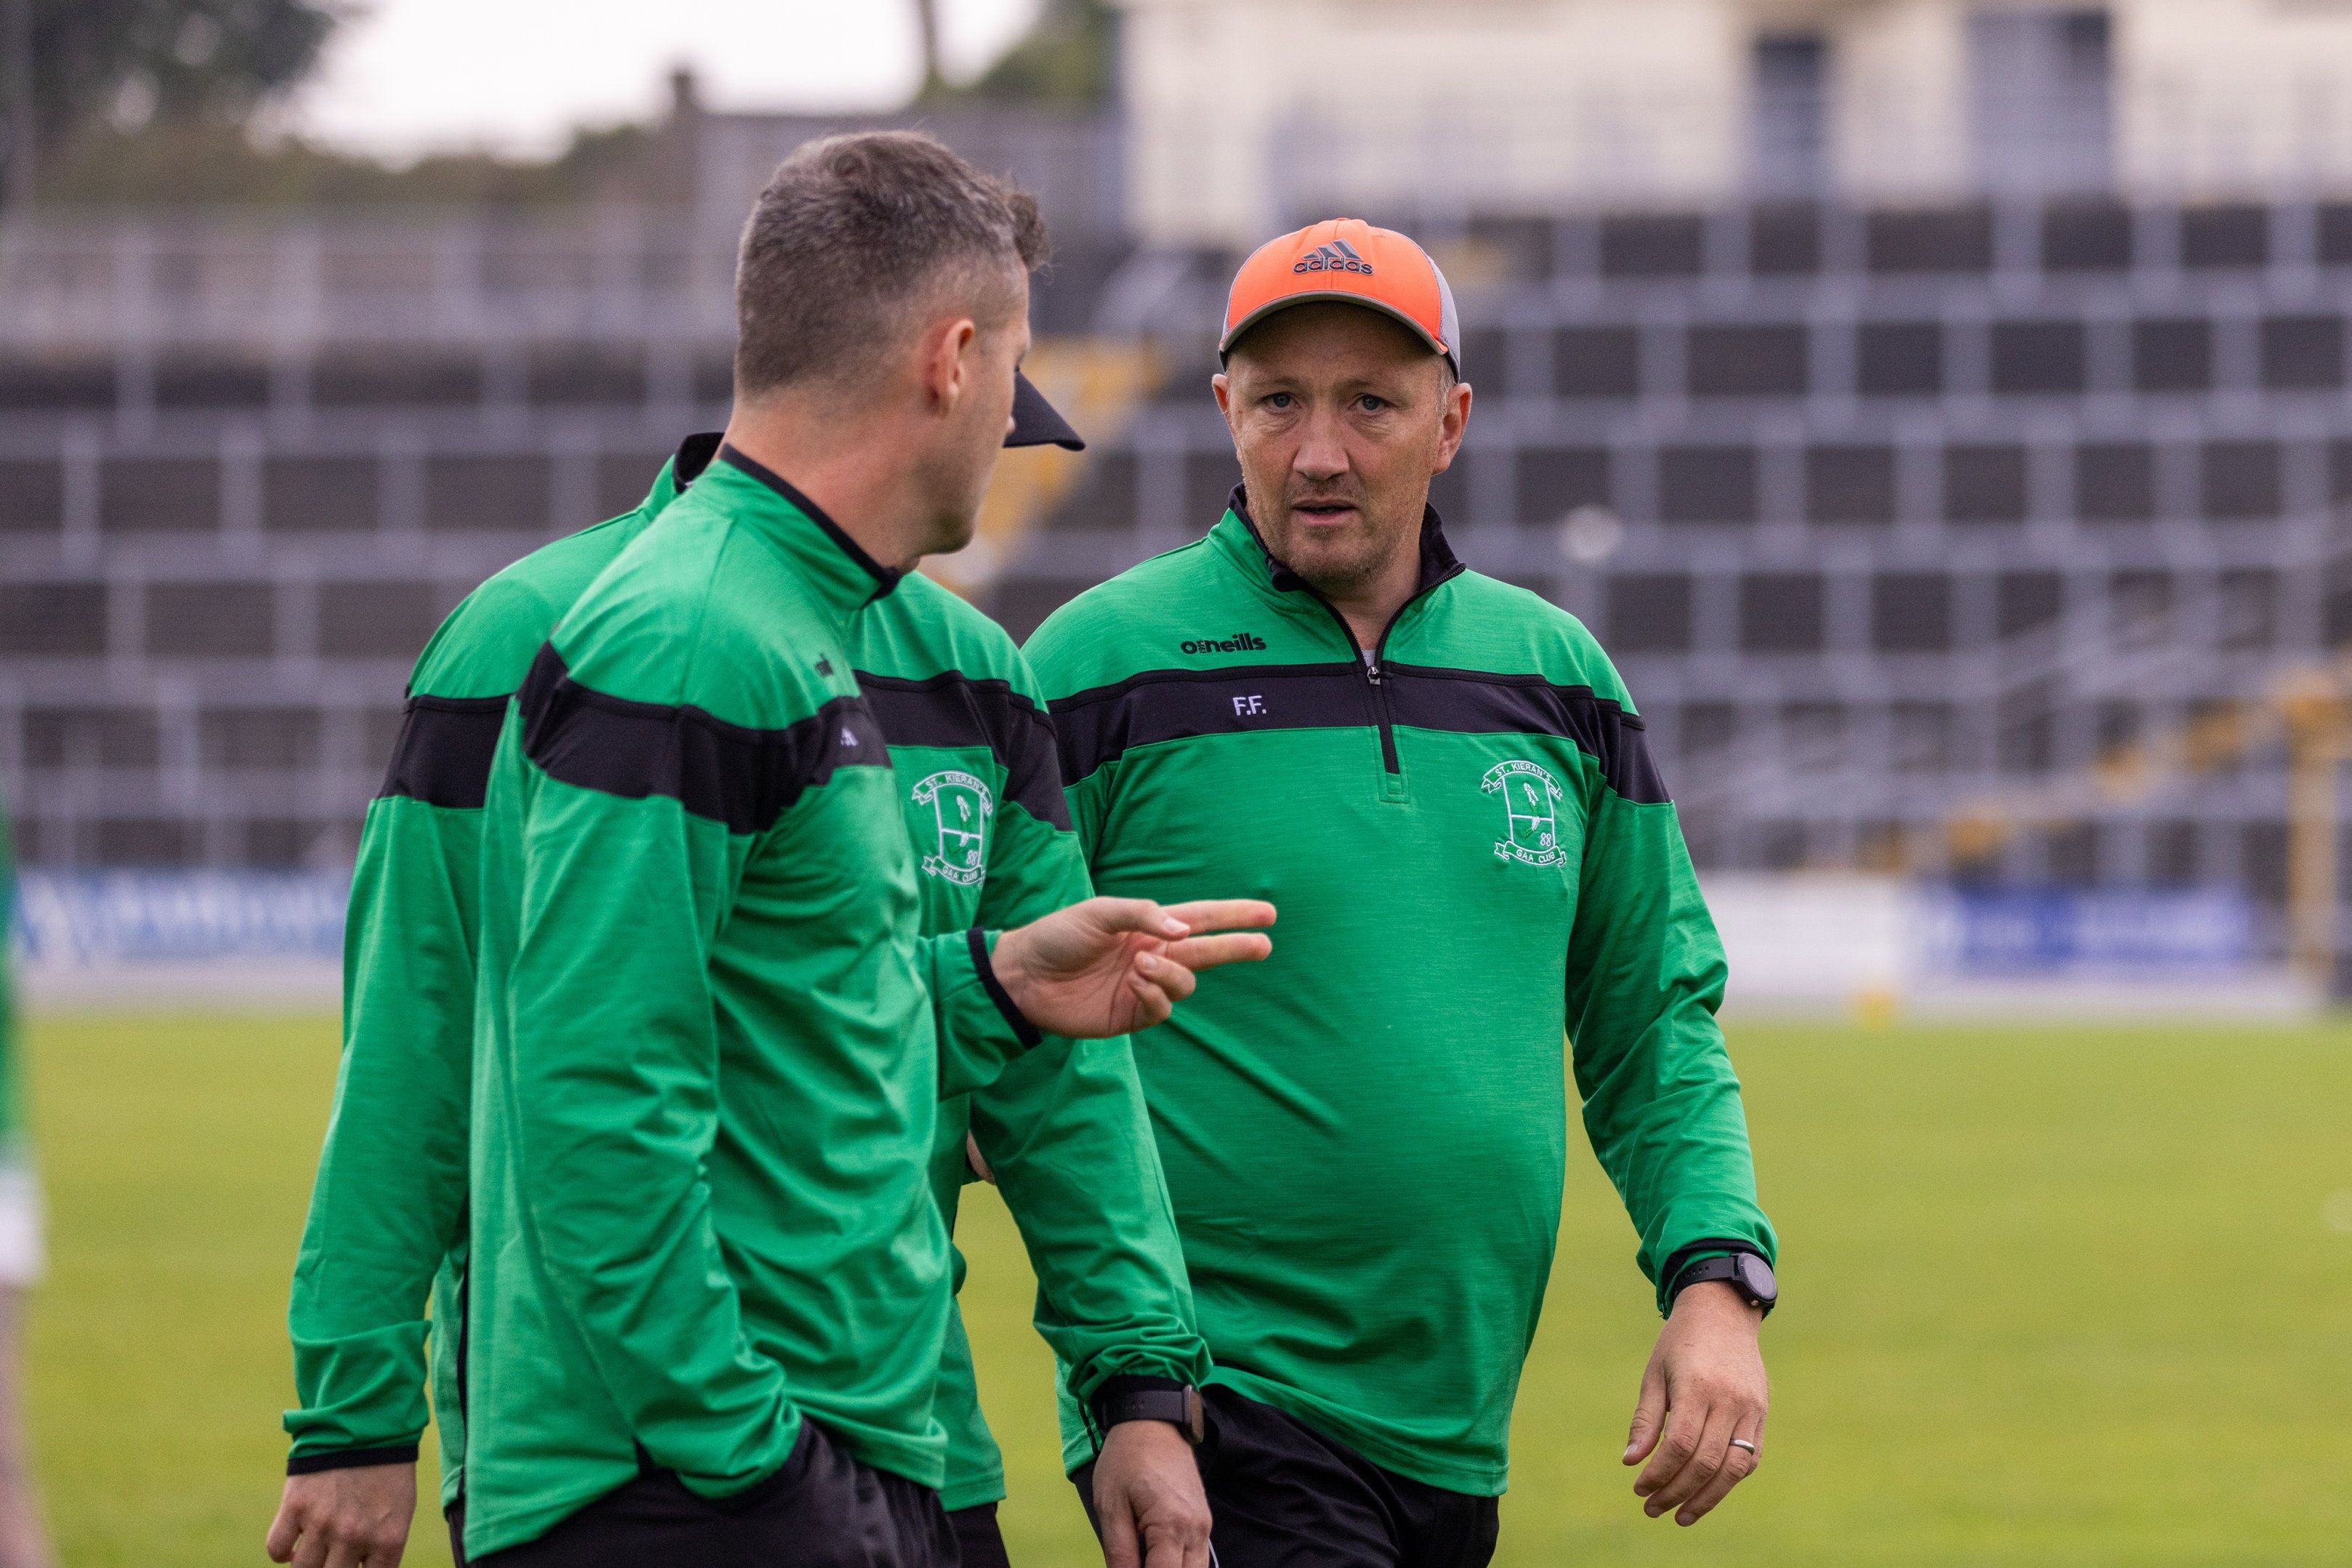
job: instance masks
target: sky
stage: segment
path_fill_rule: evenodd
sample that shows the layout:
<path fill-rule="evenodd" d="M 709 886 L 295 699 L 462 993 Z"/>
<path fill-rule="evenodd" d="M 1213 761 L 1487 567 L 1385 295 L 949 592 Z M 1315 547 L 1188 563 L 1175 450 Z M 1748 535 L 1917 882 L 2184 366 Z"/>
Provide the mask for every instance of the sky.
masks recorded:
<path fill-rule="evenodd" d="M 328 144 L 398 162 L 433 152 L 481 149 L 530 157 L 561 150 L 573 126 L 657 118 L 667 101 L 668 70 L 680 63 L 696 70 L 706 105 L 722 109 L 861 109 L 894 107 L 912 93 L 920 75 L 915 0 L 354 0 L 355 14 L 331 37 L 321 68 L 281 114 L 289 130 Z M 1041 0 L 940 0 L 944 50 L 950 77 L 973 75 L 1024 31 Z"/>

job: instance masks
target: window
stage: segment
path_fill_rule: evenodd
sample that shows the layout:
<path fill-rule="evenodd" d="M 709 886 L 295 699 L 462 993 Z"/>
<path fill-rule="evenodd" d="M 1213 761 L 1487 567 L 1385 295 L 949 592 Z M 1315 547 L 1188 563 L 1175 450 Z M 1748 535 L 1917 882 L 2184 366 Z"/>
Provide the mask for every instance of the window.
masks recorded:
<path fill-rule="evenodd" d="M 1693 625 L 1689 579 L 1679 574 L 1634 574 L 1612 579 L 1608 590 L 1610 647 L 1615 654 L 1682 653 L 1691 649 Z"/>
<path fill-rule="evenodd" d="M 1943 376 L 1943 337 L 1941 326 L 1933 322 L 1866 322 L 1860 327 L 1856 353 L 1857 391 L 1866 395 L 1933 395 L 1941 391 Z"/>
<path fill-rule="evenodd" d="M 2212 341 L 2210 322 L 2196 318 L 2140 320 L 2133 324 L 2135 385 L 2141 392 L 2189 392 L 2207 390 L 2212 379 Z"/>
<path fill-rule="evenodd" d="M 1806 331 L 1801 325 L 1708 325 L 1693 327 L 1688 333 L 1687 387 L 1693 396 L 1801 396 L 1805 392 L 1808 357 Z"/>
<path fill-rule="evenodd" d="M 2156 510 L 2155 454 L 2151 446 L 2137 443 L 2092 443 L 2078 447 L 2075 454 L 2076 514 L 2088 521 L 2137 521 L 2153 518 Z"/>
<path fill-rule="evenodd" d="M 2039 11 L 1982 11 L 1970 18 L 1969 30 L 1975 141 L 1980 177 L 1995 192 L 2093 192 L 2105 189 L 2111 181 L 2113 41 L 2110 16 L 2104 7 Z"/>
<path fill-rule="evenodd" d="M 1757 652 L 1811 652 L 1822 648 L 1824 631 L 1823 582 L 1817 574 L 1759 574 L 1743 578 L 1740 584 L 1741 645 L 1744 650 Z"/>
<path fill-rule="evenodd" d="M 1756 43 L 1752 65 L 1751 178 L 1757 191 L 1782 196 L 1812 195 L 1828 184 L 1829 52 L 1825 38 L 1814 33 L 1762 36 Z"/>
<path fill-rule="evenodd" d="M 1995 393 L 2012 395 L 2079 395 L 2085 387 L 2085 337 L 2082 323 L 2070 321 L 1996 321 L 1991 328 L 1991 382 Z"/>
<path fill-rule="evenodd" d="M 1873 584 L 1873 645 L 1878 651 L 1891 653 L 1948 651 L 1952 644 L 1949 582 L 1945 576 L 1932 574 L 1898 573 L 1879 574 Z"/>
<path fill-rule="evenodd" d="M 1523 449 L 1517 458 L 1517 489 L 1521 521 L 1533 523 L 1558 523 L 1579 506 L 1610 504 L 1610 460 L 1608 451 L 1600 448 Z"/>
<path fill-rule="evenodd" d="M 1808 517 L 1816 523 L 1887 524 L 1895 521 L 1897 507 L 1895 455 L 1891 447 L 1870 446 L 1826 446 L 1809 448 L 1805 456 Z"/>
<path fill-rule="evenodd" d="M 1755 522 L 1758 514 L 1756 456 L 1752 448 L 1742 447 L 1670 447 L 1660 452 L 1660 516 L 1666 522 L 1715 523 Z"/>
<path fill-rule="evenodd" d="M 1945 515 L 1948 521 L 1962 522 L 2021 522 L 2027 512 L 2026 460 L 2022 447 L 1997 446 L 1957 446 L 1948 448 L 1945 457 Z"/>
<path fill-rule="evenodd" d="M 2282 509 L 2281 447 L 2273 441 L 2223 441 L 2210 443 L 2204 447 L 2203 501 L 2207 517 L 2219 520 L 2247 520 L 2278 516 Z"/>
<path fill-rule="evenodd" d="M 2263 321 L 2261 331 L 2262 376 L 2264 386 L 2276 389 L 2334 389 L 2345 384 L 2345 320 L 2337 315 L 2269 317 Z"/>
<path fill-rule="evenodd" d="M 1640 345 L 1635 330 L 1628 327 L 1563 328 L 1554 339 L 1554 382 L 1560 396 L 1631 397 L 1638 392 Z"/>

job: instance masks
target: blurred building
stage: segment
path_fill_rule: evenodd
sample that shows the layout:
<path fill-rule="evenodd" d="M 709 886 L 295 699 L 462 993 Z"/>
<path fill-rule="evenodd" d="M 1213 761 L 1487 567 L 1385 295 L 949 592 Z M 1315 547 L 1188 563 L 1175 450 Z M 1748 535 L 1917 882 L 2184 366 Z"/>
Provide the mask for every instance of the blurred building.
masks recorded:
<path fill-rule="evenodd" d="M 1467 448 L 1437 493 L 1467 559 L 1584 615 L 1623 665 L 1706 868 L 1860 866 L 2021 885 L 2249 887 L 2272 910 L 2334 893 L 2290 829 L 2315 811 L 2310 690 L 2352 637 L 2352 7 L 2263 0 L 2149 0 L 2097 7 L 1886 1 L 1528 0 L 1416 5 L 1129 0 L 1121 103 L 1098 112 L 960 103 L 909 117 L 1043 193 L 1064 257 L 1038 296 L 1049 346 L 1157 370 L 1108 407 L 1076 488 L 1034 489 L 981 597 L 1020 635 L 1069 595 L 1211 524 L 1238 473 L 1206 390 L 1223 286 L 1243 245 L 1335 209 L 1412 227 L 1442 252 L 1460 294 L 1477 407 Z M 30 860 L 54 865 L 339 865 L 386 757 L 407 666 L 438 616 L 485 574 L 543 540 L 633 503 L 677 436 L 725 417 L 734 231 L 766 169 L 805 136 L 870 121 L 705 112 L 686 83 L 643 178 L 597 207 L 545 217 L 46 214 L 0 223 L 0 778 Z"/>
<path fill-rule="evenodd" d="M 1154 241 L 1241 243 L 1300 208 L 1546 213 L 1566 208 L 1706 206 L 1761 195 L 1877 204 L 1947 201 L 1979 194 L 2105 194 L 2170 203 L 2345 187 L 2352 176 L 2352 9 L 2308 0 L 2120 0 L 2105 5 L 1968 0 L 1448 0 L 1412 5 L 1305 0 L 1125 0 L 1137 224 Z"/>

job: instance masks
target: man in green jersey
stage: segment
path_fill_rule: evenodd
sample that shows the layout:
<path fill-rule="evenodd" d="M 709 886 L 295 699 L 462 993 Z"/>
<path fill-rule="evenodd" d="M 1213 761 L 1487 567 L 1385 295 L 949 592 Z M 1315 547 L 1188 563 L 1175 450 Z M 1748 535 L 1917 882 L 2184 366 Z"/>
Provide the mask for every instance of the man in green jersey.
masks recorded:
<path fill-rule="evenodd" d="M 488 731 L 548 623 L 710 453 L 709 442 L 685 455 L 641 511 L 551 547 L 495 579 L 461 608 L 426 652 L 386 797 L 371 812 L 370 838 L 388 847 L 363 861 L 356 906 L 386 917 L 354 921 L 352 1040 L 293 1310 L 305 1405 L 289 1417 L 298 1443 L 282 1533 L 351 1531 L 379 1552 L 394 1526 L 370 1536 L 362 1477 L 396 1481 L 397 1500 L 373 1512 L 404 1521 L 415 1435 L 421 1425 L 419 1303 L 465 1190 L 445 1157 L 420 1176 L 361 1151 L 384 1142 L 383 1119 L 355 1114 L 362 1101 L 415 1107 L 415 1121 L 463 1128 L 464 1085 L 445 1083 L 466 1044 L 443 996 L 471 965 L 467 855 L 443 855 L 440 841 L 478 834 Z M 1052 1043 L 1023 1058 L 976 1105 L 974 1119 L 1005 1175 L 1046 1288 L 1047 1331 L 1064 1354 L 1090 1363 L 1106 1391 L 1156 1372 L 1171 1384 L 1197 1366 L 1155 1169 L 1134 1164 L 1136 1107 L 1123 1049 Z M 1076 869 L 1066 835 L 1039 826 L 1059 805 L 1039 722 L 1024 721 L 1016 654 L 986 620 L 926 583 L 913 582 L 859 616 L 852 653 L 899 768 L 961 762 L 901 779 L 931 849 L 921 876 L 927 926 L 937 929 L 958 900 L 990 920 L 1036 901 Z M 994 1458 L 964 1373 L 943 1372 L 940 1404 L 951 1425 L 949 1484 L 977 1504 L 1002 1495 Z M 436 1344 L 445 1455 L 460 1441 L 453 1334 Z M 969 837 L 948 827 L 961 810 L 992 817 L 1011 844 L 987 846 L 987 877 L 973 875 Z M 961 1139 L 943 1121 L 936 1169 L 951 1201 Z M 1055 418 L 1022 382 L 1016 440 L 1035 416 Z M 384 940 L 401 923 L 423 928 L 423 943 Z M 420 1054 L 415 1037 L 437 1030 L 455 1038 Z M 440 1316 L 457 1317 L 445 1272 Z M 1014 676 L 966 679 L 973 667 Z M 991 757 L 1018 744 L 1026 761 Z M 1085 893 L 1082 870 L 1064 897 Z"/>
<path fill-rule="evenodd" d="M 1757 1203 L 1743 1110 L 1714 1015 L 1725 978 L 1722 953 L 1632 702 L 1583 626 L 1535 595 L 1462 568 L 1426 496 L 1458 448 L 1470 407 L 1450 292 L 1431 259 L 1406 237 L 1339 219 L 1274 241 L 1246 261 L 1232 292 L 1215 386 L 1245 480 L 1209 535 L 1082 595 L 1046 621 L 1026 649 L 1052 697 L 1073 808 L 1098 889 L 1151 898 L 1201 883 L 1247 889 L 1281 905 L 1287 936 L 1272 963 L 1223 977 L 1135 1051 L 1175 1208 L 1200 1321 L 1215 1362 L 1202 1467 L 1224 1568 L 1483 1564 L 1492 1553 L 1513 1400 L 1553 1258 L 1565 1160 L 1565 1031 L 1587 1133 L 1640 1234 L 1639 1260 L 1669 1318 L 1642 1384 L 1627 1454 L 1647 1510 L 1693 1523 L 1757 1462 L 1767 1405 L 1757 1328 L 1772 1297 L 1773 1235 Z M 1073 1431 L 1066 1453 L 1085 1496 L 1092 1441 Z"/>
<path fill-rule="evenodd" d="M 916 866 L 880 726 L 853 672 L 850 624 L 924 554 L 962 545 L 1009 422 L 1026 330 L 1026 268 L 1042 249 L 1035 211 L 921 136 L 883 135 L 819 142 L 787 159 L 753 210 L 740 260 L 736 411 L 715 462 L 581 595 L 535 658 L 501 730 L 485 805 L 469 1181 L 465 1548 L 478 1563 L 952 1562 L 956 1547 L 938 1500 L 947 1446 L 931 1411 L 950 1303 L 948 1243 L 926 1175 L 940 1093 L 984 1083 L 1042 1034 L 1107 1037 L 1160 1022 L 1194 984 L 1192 970 L 1266 952 L 1255 932 L 1202 933 L 1273 919 L 1268 906 L 1091 900 L 1016 929 L 920 938 Z M 1127 1499 L 1181 1514 L 1141 1522 L 1152 1558 L 1205 1562 L 1204 1523 L 1163 1476 L 1191 1460 L 1174 1427 L 1138 1419 L 1112 1435 Z"/>
<path fill-rule="evenodd" d="M 414 1460 L 424 1424 L 427 1293 L 443 1324 L 459 1319 L 465 1180 L 464 1116 L 472 1023 L 472 936 L 481 804 L 503 705 L 562 609 L 707 466 L 720 442 L 715 433 L 687 439 L 638 509 L 544 548 L 494 576 L 450 615 L 419 659 L 385 789 L 368 811 L 352 899 L 345 1053 L 289 1309 L 301 1405 L 286 1417 L 295 1441 L 272 1550 L 283 1561 L 308 1531 L 322 1548 L 386 1553 L 404 1541 L 414 1505 Z M 1077 1048 L 1057 1040 L 1026 1055 L 985 1089 L 942 1103 L 930 1176 L 951 1231 L 969 1133 L 985 1146 L 1036 1262 L 1053 1339 L 1066 1362 L 1099 1363 L 1123 1379 L 1196 1379 L 1205 1368 L 1125 1042 Z M 926 932 L 1010 924 L 1087 896 L 1034 679 L 1000 627 L 928 579 L 913 575 L 856 619 L 852 654 L 861 688 L 881 720 L 920 865 Z M 992 1514 L 1004 1486 L 957 1318 L 940 1374 L 938 1413 L 950 1438 L 943 1497 L 969 1568 L 1005 1558 Z M 434 1339 L 433 1418 L 441 1432 L 442 1501 L 456 1521 L 464 1479 L 457 1334 Z M 1023 377 L 1008 446 L 1078 445 L 1076 435 Z"/>

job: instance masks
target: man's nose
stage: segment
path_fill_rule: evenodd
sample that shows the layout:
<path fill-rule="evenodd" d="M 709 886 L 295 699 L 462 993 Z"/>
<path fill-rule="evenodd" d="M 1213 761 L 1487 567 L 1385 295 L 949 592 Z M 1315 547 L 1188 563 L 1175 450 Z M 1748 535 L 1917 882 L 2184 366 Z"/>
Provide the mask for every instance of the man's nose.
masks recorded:
<path fill-rule="evenodd" d="M 1339 421 L 1331 412 L 1318 412 L 1310 416 L 1293 459 L 1293 470 L 1309 479 L 1327 480 L 1347 473 L 1350 465 Z"/>

